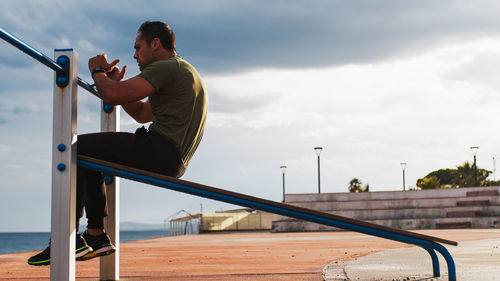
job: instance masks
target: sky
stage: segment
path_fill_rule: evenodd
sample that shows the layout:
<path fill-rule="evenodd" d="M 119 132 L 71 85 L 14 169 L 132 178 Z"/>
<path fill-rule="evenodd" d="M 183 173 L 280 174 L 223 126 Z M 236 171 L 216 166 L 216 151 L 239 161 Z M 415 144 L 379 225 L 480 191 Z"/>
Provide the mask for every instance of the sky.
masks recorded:
<path fill-rule="evenodd" d="M 321 145 L 321 192 L 346 192 L 350 180 L 356 178 L 369 185 L 371 191 L 403 190 L 402 162 L 406 162 L 406 188 L 415 187 L 416 180 L 435 170 L 455 167 L 473 159 L 470 146 L 478 146 L 477 165 L 493 172 L 495 156 L 500 156 L 499 110 L 500 106 L 500 3 L 496 1 L 386 1 L 263 1 L 61 1 L 18 1 L 0 0 L 0 26 L 50 57 L 55 49 L 72 48 L 79 54 L 79 77 L 92 82 L 86 63 L 90 57 L 102 52 L 128 66 L 125 79 L 140 73 L 132 54 L 137 28 L 146 20 L 160 20 L 169 23 L 177 35 L 177 52 L 197 68 L 204 80 L 209 96 L 208 114 L 204 137 L 183 179 L 276 201 L 282 201 L 282 165 L 286 165 L 286 193 L 317 193 L 317 156 L 313 148 Z M 53 71 L 3 41 L 0 41 L 0 231 L 50 231 L 51 154 Z M 231 205 L 121 179 L 120 220 L 156 224 L 161 224 L 179 209 L 194 213 L 239 208 Z M 78 133 L 89 133 L 99 131 L 99 101 L 81 88 L 78 95 Z M 131 132 L 140 126 L 121 110 L 121 130 Z"/>

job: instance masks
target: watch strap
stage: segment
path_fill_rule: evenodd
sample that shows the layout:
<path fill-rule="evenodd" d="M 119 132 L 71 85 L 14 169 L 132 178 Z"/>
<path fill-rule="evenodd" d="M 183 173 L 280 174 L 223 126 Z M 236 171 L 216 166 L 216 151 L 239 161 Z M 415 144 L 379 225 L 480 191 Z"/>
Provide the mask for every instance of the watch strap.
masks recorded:
<path fill-rule="evenodd" d="M 101 67 L 94 67 L 91 72 L 91 76 L 93 77 L 95 73 L 96 73 L 100 72 L 105 73 L 105 69 L 104 69 Z"/>

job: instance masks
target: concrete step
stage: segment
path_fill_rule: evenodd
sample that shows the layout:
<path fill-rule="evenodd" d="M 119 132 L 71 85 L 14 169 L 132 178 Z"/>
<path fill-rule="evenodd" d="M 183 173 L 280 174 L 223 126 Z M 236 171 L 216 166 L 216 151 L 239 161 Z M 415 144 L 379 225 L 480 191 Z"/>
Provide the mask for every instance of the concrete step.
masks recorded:
<path fill-rule="evenodd" d="M 468 197 L 446 198 L 407 199 L 379 200 L 338 201 L 305 202 L 285 202 L 292 205 L 293 205 L 325 212 L 329 211 L 346 210 L 356 210 L 379 209 L 397 209 L 420 208 L 445 207 L 456 207 L 458 202 L 462 202 L 460 206 L 488 206 L 483 202 L 477 202 L 480 201 L 489 201 L 489 205 L 496 205 L 500 207 L 500 196 L 493 197 L 489 197 Z"/>
<path fill-rule="evenodd" d="M 458 222 L 440 223 L 436 223 L 436 229 L 459 229 L 472 228 L 472 226 L 471 222 L 464 221 L 462 222 Z"/>
<path fill-rule="evenodd" d="M 456 218 L 436 218 L 432 219 L 428 218 L 422 219 L 413 219 L 391 220 L 370 220 L 369 222 L 375 223 L 398 228 L 407 229 L 435 229 L 437 224 L 455 224 L 467 222 L 471 224 L 471 228 L 500 228 L 500 217 L 460 217 Z"/>
<path fill-rule="evenodd" d="M 446 213 L 446 217 L 456 217 L 476 217 L 480 216 L 481 212 L 482 211 L 472 211 L 468 210 L 468 211 L 461 210 L 459 211 L 450 211 Z"/>
<path fill-rule="evenodd" d="M 463 200 L 459 200 L 461 201 L 457 201 L 457 206 L 489 206 L 490 204 L 490 200 L 471 200 L 467 201 Z"/>
<path fill-rule="evenodd" d="M 470 191 L 466 192 L 466 196 L 469 197 L 487 196 L 498 196 L 500 195 L 498 190 L 494 189 L 492 190 L 488 190 L 474 191 Z"/>
<path fill-rule="evenodd" d="M 351 201 L 374 200 L 386 200 L 409 199 L 440 198 L 467 197 L 467 192 L 473 192 L 468 196 L 474 196 L 474 194 L 480 194 L 477 196 L 494 196 L 495 192 L 500 195 L 500 186 L 494 186 L 492 187 L 478 187 L 464 188 L 444 189 L 430 190 L 408 191 L 385 191 L 377 192 L 355 193 L 325 193 L 319 194 L 315 193 L 297 194 L 286 194 L 285 199 L 286 202 L 290 202 L 335 201 Z"/>
<path fill-rule="evenodd" d="M 493 228 L 500 228 L 500 217 L 478 217 L 476 218 L 445 218 L 433 219 L 429 218 L 423 219 L 412 219 L 390 220 L 370 220 L 366 221 L 369 222 L 393 228 L 409 230 L 426 229 L 436 229 L 437 225 L 441 227 L 454 228 L 452 227 L 462 228 L 470 224 L 470 228 L 482 229 Z M 324 231 L 336 231 L 343 230 L 337 228 L 314 223 L 295 219 L 286 219 L 282 220 L 273 221 L 272 232 L 301 232 Z"/>
<path fill-rule="evenodd" d="M 435 218 L 460 217 L 470 217 L 495 216 L 500 217 L 500 205 L 498 206 L 485 206 L 487 207 L 478 206 L 456 207 L 458 206 L 442 208 L 438 207 L 429 208 L 383 209 L 368 209 L 346 210 L 323 211 L 326 213 L 361 220 L 398 219 L 412 219 Z M 277 221 L 286 217 L 277 216 Z"/>
<path fill-rule="evenodd" d="M 355 193 L 300 194 L 286 194 L 286 203 L 319 211 L 370 222 L 395 228 L 408 229 L 461 228 L 467 227 L 474 228 L 500 228 L 500 186 L 494 187 L 482 187 L 447 189 L 415 191 L 402 191 Z M 335 230 L 335 228 L 279 216 L 273 223 L 273 231 L 312 231 Z"/>

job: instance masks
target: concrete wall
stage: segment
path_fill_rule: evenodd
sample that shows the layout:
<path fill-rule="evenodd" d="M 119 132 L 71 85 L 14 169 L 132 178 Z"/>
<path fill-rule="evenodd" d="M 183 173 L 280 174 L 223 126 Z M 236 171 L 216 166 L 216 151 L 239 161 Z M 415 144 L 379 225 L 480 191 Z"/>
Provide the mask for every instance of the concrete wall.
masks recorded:
<path fill-rule="evenodd" d="M 276 219 L 276 215 L 268 213 L 262 212 L 219 212 L 221 213 L 207 214 L 203 214 L 202 219 L 202 231 L 226 231 L 249 230 L 270 230 L 272 227 L 272 222 Z"/>

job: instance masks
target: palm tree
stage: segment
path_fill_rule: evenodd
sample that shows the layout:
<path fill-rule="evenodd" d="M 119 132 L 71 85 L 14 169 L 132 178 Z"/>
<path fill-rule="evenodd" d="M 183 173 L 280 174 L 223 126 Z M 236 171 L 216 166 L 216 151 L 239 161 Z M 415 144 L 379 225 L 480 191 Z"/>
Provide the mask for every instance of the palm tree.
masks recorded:
<path fill-rule="evenodd" d="M 456 181 L 456 185 L 460 186 L 461 187 L 470 187 L 474 186 L 475 181 L 474 174 L 474 167 L 467 161 L 462 164 L 463 165 L 457 166 L 457 172 L 458 170 Z"/>
<path fill-rule="evenodd" d="M 362 190 L 362 182 L 358 179 L 357 178 L 353 178 L 349 183 L 349 187 L 348 188 L 349 192 L 361 192 Z"/>
<path fill-rule="evenodd" d="M 466 162 L 460 166 L 457 166 L 458 175 L 457 184 L 461 187 L 471 187 L 476 186 L 476 183 L 474 170 L 474 166 L 468 162 Z M 485 169 L 477 168 L 477 186 L 487 186 L 489 181 L 487 179 L 491 172 Z"/>

